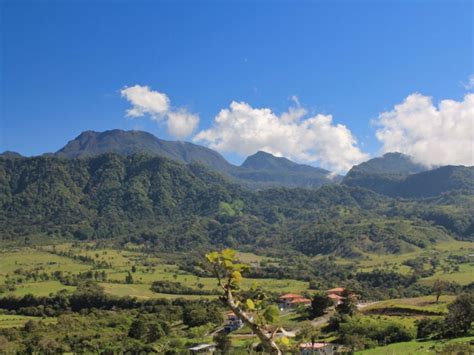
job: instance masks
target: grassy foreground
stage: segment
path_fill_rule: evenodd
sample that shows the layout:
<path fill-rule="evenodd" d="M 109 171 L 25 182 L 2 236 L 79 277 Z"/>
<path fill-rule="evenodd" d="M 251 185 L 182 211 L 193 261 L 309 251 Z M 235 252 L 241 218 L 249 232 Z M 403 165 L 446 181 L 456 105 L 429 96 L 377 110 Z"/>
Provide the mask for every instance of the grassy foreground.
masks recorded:
<path fill-rule="evenodd" d="M 382 347 L 377 347 L 372 349 L 356 352 L 356 354 L 361 355 L 422 355 L 439 353 L 446 345 L 451 344 L 463 343 L 468 344 L 474 340 L 474 336 L 469 337 L 458 338 L 450 340 L 428 341 L 423 342 L 415 341 L 396 343 Z M 474 352 L 474 347 L 472 347 L 472 351 Z"/>

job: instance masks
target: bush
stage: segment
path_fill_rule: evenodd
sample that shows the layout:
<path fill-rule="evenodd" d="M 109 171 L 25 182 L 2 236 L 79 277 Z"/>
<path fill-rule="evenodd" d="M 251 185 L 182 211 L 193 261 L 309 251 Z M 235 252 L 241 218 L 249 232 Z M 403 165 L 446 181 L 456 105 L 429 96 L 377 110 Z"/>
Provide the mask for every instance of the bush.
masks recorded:
<path fill-rule="evenodd" d="M 465 293 L 458 296 L 448 307 L 448 313 L 445 320 L 445 336 L 456 336 L 467 333 L 471 329 L 471 325 L 474 320 L 474 293 Z"/>
<path fill-rule="evenodd" d="M 167 281 L 163 280 L 153 282 L 150 289 L 154 292 L 159 293 L 175 294 L 182 295 L 211 295 L 217 293 L 214 291 L 205 290 L 199 289 L 194 289 L 183 285 L 179 282 Z"/>
<path fill-rule="evenodd" d="M 353 337 L 365 338 L 378 343 L 380 345 L 385 345 L 397 342 L 408 341 L 414 339 L 415 335 L 415 329 L 411 328 L 408 328 L 401 324 L 387 320 L 382 320 L 370 318 L 358 317 L 351 317 L 345 322 L 339 324 L 339 334 L 342 341 L 346 344 L 351 344 Z"/>
<path fill-rule="evenodd" d="M 443 319 L 434 318 L 436 319 L 430 318 L 424 318 L 416 321 L 417 331 L 417 339 L 424 339 L 433 338 L 439 336 L 443 331 Z"/>

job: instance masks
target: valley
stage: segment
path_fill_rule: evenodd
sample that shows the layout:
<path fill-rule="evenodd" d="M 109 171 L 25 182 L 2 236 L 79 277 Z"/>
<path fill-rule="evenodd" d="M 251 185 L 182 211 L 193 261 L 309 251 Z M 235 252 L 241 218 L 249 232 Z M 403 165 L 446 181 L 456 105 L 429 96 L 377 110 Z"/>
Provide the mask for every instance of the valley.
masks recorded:
<path fill-rule="evenodd" d="M 340 353 L 433 352 L 467 348 L 474 338 L 471 327 L 459 320 L 472 304 L 474 265 L 474 198 L 473 167 L 425 167 L 411 161 L 407 156 L 391 153 L 354 167 L 346 177 L 327 180 L 324 184 L 309 185 L 307 178 L 318 170 L 261 152 L 249 157 L 238 170 L 210 150 L 177 142 L 163 142 L 152 136 L 134 132 L 109 131 L 103 134 L 85 133 L 57 153 L 28 158 L 9 153 L 0 158 L 0 352 L 62 352 L 131 351 L 181 353 L 197 347 L 215 346 L 236 353 L 258 351 L 260 344 L 251 326 L 243 324 L 223 303 L 222 287 L 205 257 L 219 251 L 235 256 L 218 265 L 240 265 L 232 289 L 244 310 L 272 329 L 279 347 L 287 352 L 300 351 L 314 340 L 321 347 L 336 347 Z M 280 299 L 293 296 L 294 304 Z"/>

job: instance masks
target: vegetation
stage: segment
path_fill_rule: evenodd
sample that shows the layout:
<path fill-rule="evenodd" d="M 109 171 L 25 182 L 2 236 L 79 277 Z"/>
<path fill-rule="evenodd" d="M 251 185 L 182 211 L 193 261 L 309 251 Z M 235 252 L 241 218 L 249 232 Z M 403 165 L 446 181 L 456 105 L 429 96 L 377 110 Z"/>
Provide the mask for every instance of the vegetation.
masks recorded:
<path fill-rule="evenodd" d="M 463 348 L 454 341 L 472 336 L 473 306 L 473 193 L 465 179 L 470 170 L 452 168 L 449 173 L 457 175 L 452 185 L 437 185 L 436 196 L 424 199 L 396 199 L 348 184 L 325 186 L 317 190 L 275 188 L 256 191 L 247 190 L 197 164 L 184 165 L 168 159 L 141 154 L 105 155 L 70 159 L 55 157 L 0 157 L 0 352 L 154 352 L 183 351 L 192 345 L 214 341 L 221 351 L 259 349 L 271 351 L 297 351 L 300 342 L 328 341 L 344 345 L 342 350 L 388 349 L 405 344 L 407 348 L 444 341 L 442 352 Z M 311 306 L 280 312 L 276 306 L 281 293 L 298 293 L 312 300 Z M 259 155 L 247 163 L 278 170 L 289 162 Z M 246 325 L 227 334 L 217 331 L 224 326 L 230 308 Z M 335 307 L 325 291 L 335 287 L 346 287 L 341 303 Z M 399 178 L 397 183 L 416 182 L 421 172 Z M 427 178 L 442 179 L 444 173 L 431 171 Z M 219 253 L 209 251 L 217 248 L 225 250 Z M 306 169 L 290 164 L 291 169 Z"/>

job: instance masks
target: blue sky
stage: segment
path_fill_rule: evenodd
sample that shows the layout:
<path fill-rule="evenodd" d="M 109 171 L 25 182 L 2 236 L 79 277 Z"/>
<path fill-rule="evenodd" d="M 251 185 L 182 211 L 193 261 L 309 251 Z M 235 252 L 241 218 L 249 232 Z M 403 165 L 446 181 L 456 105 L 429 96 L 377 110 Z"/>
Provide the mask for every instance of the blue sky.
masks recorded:
<path fill-rule="evenodd" d="M 161 1 L 120 1 L 70 2 L 62 1 L 2 1 L 1 99 L 0 150 L 14 150 L 26 155 L 34 155 L 57 150 L 83 130 L 140 129 L 149 131 L 162 138 L 173 139 L 166 125 L 166 118 L 159 119 L 125 117 L 133 103 L 120 93 L 126 87 L 140 85 L 167 95 L 174 111 L 185 110 L 198 116 L 200 121 L 193 134 L 181 139 L 193 140 L 198 132 L 215 127 L 214 119 L 222 109 L 230 109 L 231 102 L 244 103 L 251 109 L 268 108 L 278 118 L 291 107 L 305 109 L 307 118 L 319 114 L 332 116 L 331 128 L 343 124 L 358 143 L 350 143 L 366 156 L 373 156 L 405 142 L 400 140 L 392 144 L 376 138 L 377 126 L 372 123 L 383 112 L 389 112 L 415 92 L 426 97 L 431 97 L 435 110 L 440 101 L 449 99 L 462 104 L 469 90 L 469 78 L 473 73 L 473 1 L 451 1 L 228 1 Z M 198 143 L 217 148 L 232 161 L 237 163 L 255 146 L 296 160 L 329 167 L 334 166 L 334 158 L 322 157 L 321 146 L 309 144 L 303 150 L 279 149 L 273 143 L 249 141 L 245 150 L 223 141 L 226 128 L 216 128 Z M 340 134 L 334 130 L 334 136 L 324 138 L 331 143 Z M 304 126 L 298 126 L 297 141 L 304 132 Z M 307 139 L 318 139 L 324 127 Z M 347 164 L 363 158 L 350 156 Z M 286 138 L 276 137 L 284 146 Z M 296 94 L 299 104 L 290 98 Z M 463 112 L 472 113 L 470 105 Z M 259 115 L 260 111 L 252 111 L 251 115 Z M 263 131 L 272 129 L 261 125 Z"/>

